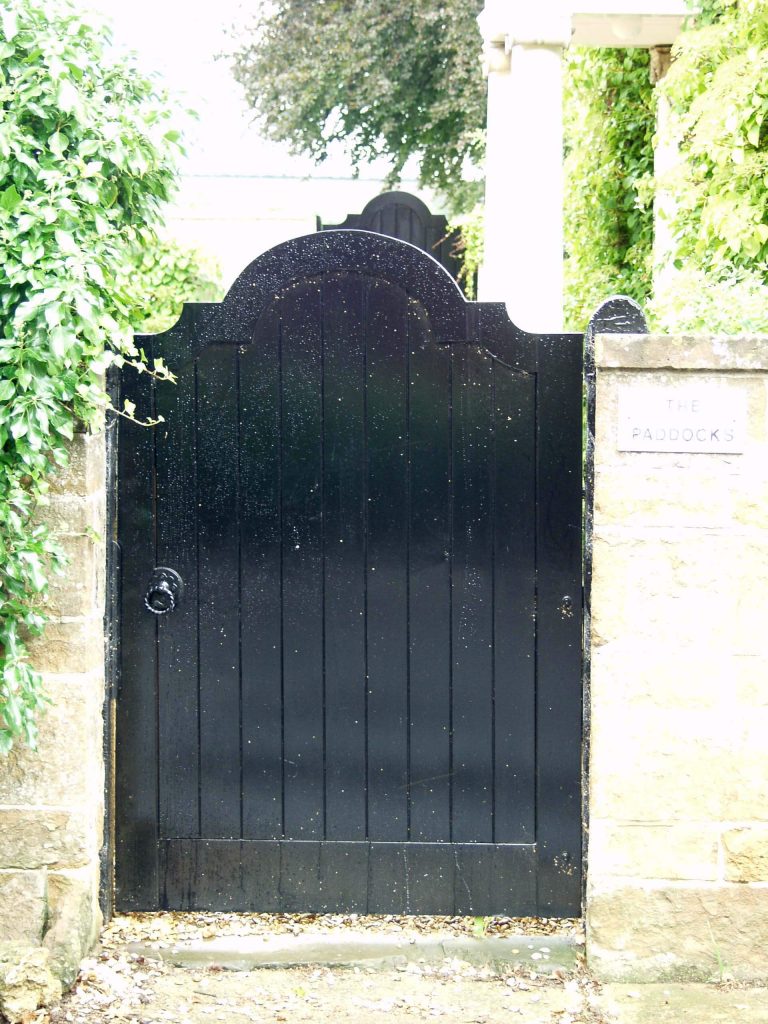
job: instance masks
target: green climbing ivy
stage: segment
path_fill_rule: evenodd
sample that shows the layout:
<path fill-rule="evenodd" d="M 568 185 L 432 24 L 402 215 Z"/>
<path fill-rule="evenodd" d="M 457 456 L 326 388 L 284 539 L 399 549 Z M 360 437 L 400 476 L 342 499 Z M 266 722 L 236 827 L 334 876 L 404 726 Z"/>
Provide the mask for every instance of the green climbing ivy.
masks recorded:
<path fill-rule="evenodd" d="M 25 638 L 43 628 L 48 574 L 63 568 L 63 553 L 36 515 L 47 499 L 49 474 L 67 463 L 67 446 L 77 426 L 97 424 L 106 404 L 101 378 L 109 362 L 132 361 L 141 369 L 129 326 L 137 296 L 126 287 L 132 254 L 154 245 L 153 225 L 174 184 L 174 159 L 179 143 L 166 98 L 128 62 L 109 50 L 107 30 L 88 21 L 66 0 L 0 0 L 0 261 L 4 269 L 0 284 L 0 752 L 7 752 L 19 738 L 35 745 L 37 716 L 45 700 L 40 679 L 26 657 Z M 150 372 L 166 373 L 161 365 Z"/>
<path fill-rule="evenodd" d="M 583 330 L 598 304 L 610 294 L 624 293 L 643 303 L 650 294 L 653 232 L 653 215 L 649 186 L 653 171 L 653 135 L 655 128 L 653 88 L 649 78 L 649 53 L 645 50 L 571 48 L 567 51 L 565 73 L 565 205 L 564 214 L 566 263 L 565 321 L 568 329 Z"/>
<path fill-rule="evenodd" d="M 768 330 L 768 5 L 762 0 L 707 0 L 694 28 L 683 33 L 674 49 L 672 67 L 660 87 L 670 104 L 669 133 L 679 150 L 679 165 L 657 185 L 671 196 L 673 211 L 670 224 L 675 247 L 671 255 L 676 271 L 653 301 L 652 312 L 658 326 L 670 330 L 720 329 L 725 331 Z"/>

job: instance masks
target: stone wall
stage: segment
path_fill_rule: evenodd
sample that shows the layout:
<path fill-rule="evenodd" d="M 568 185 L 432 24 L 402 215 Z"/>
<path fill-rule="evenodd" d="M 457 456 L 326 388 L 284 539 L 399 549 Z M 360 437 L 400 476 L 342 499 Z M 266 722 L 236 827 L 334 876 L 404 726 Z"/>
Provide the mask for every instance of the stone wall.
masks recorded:
<path fill-rule="evenodd" d="M 597 379 L 591 712 L 587 916 L 590 965 L 605 977 L 635 979 L 673 977 L 766 977 L 768 965 L 768 338 L 699 339 L 603 335 L 596 342 Z M 742 394 L 746 412 L 746 440 L 739 454 L 620 451 L 617 442 L 619 393 L 646 388 L 677 390 L 716 386 L 726 405 Z"/>
<path fill-rule="evenodd" d="M 51 704 L 41 720 L 39 747 L 35 752 L 20 746 L 0 762 L 0 939 L 20 950 L 38 947 L 48 951 L 51 969 L 66 984 L 73 979 L 80 959 L 92 945 L 99 929 L 99 862 L 104 816 L 104 770 L 102 750 L 102 713 L 105 689 L 103 624 L 105 544 L 104 539 L 105 448 L 103 435 L 77 435 L 71 447 L 70 466 L 52 479 L 51 502 L 44 516 L 72 559 L 66 576 L 52 580 L 48 609 L 52 619 L 43 637 L 31 643 L 31 662 L 42 673 Z"/>

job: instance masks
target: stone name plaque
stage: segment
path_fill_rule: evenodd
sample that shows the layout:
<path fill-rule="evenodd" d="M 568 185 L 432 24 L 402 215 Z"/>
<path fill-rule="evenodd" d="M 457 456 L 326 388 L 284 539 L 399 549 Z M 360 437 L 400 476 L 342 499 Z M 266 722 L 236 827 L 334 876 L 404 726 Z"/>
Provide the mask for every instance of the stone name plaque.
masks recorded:
<path fill-rule="evenodd" d="M 619 388 L 618 449 L 622 451 L 693 453 L 743 453 L 746 435 L 746 393 L 742 390 L 712 385 L 658 385 Z"/>

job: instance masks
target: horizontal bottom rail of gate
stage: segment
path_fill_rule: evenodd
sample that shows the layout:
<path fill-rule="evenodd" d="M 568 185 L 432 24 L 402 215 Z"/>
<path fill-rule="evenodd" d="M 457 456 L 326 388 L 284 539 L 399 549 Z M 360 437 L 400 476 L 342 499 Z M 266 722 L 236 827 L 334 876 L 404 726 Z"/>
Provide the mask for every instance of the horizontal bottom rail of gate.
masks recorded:
<path fill-rule="evenodd" d="M 172 839 L 159 842 L 160 907 L 169 910 L 257 912 L 470 915 L 532 916 L 536 914 L 536 845 L 305 841 L 295 840 L 226 840 Z"/>

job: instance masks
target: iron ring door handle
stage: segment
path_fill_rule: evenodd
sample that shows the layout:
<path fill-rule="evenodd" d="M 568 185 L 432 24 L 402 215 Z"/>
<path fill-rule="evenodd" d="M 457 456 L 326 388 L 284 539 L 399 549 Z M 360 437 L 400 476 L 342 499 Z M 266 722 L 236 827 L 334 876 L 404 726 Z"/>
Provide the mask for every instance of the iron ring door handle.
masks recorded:
<path fill-rule="evenodd" d="M 175 570 L 165 567 L 157 567 L 154 571 L 144 598 L 144 603 L 147 610 L 153 614 L 160 616 L 174 611 L 183 591 L 183 581 Z"/>

